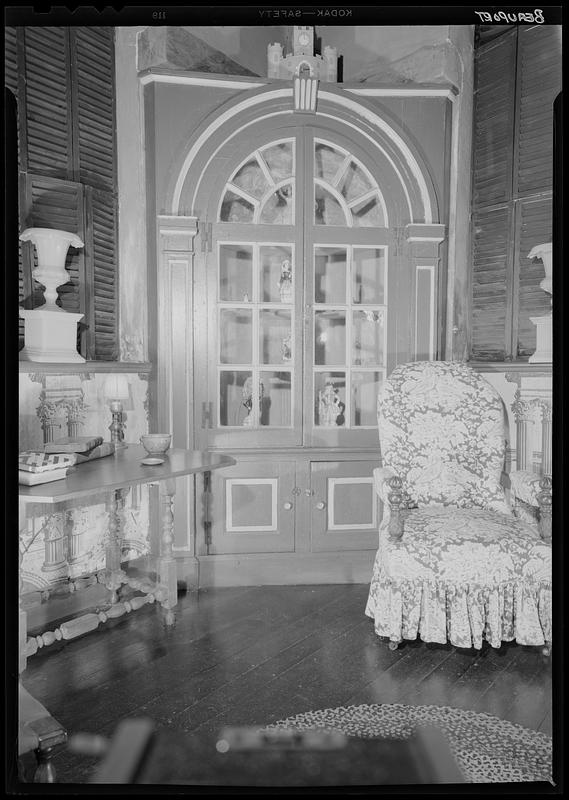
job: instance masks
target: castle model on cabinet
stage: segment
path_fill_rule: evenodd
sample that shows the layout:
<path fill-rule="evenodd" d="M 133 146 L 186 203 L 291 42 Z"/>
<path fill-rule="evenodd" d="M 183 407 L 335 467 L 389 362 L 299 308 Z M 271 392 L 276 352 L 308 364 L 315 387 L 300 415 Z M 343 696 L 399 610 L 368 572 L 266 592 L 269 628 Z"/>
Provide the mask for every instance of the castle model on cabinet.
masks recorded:
<path fill-rule="evenodd" d="M 310 27 L 295 26 L 293 32 L 293 53 L 283 56 L 283 46 L 277 43 L 268 45 L 268 78 L 290 79 L 297 74 L 303 77 L 312 77 L 327 82 L 337 82 L 337 49 L 329 46 L 324 47 L 323 55 L 314 55 L 314 28 Z"/>

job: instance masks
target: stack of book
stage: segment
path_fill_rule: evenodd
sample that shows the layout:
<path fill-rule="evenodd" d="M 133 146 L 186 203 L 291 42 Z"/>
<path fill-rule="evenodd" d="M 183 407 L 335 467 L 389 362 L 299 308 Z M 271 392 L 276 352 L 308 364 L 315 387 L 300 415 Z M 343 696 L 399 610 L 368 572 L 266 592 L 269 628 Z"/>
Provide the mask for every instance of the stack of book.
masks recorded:
<path fill-rule="evenodd" d="M 75 457 L 71 454 L 48 454 L 38 451 L 26 451 L 19 454 L 19 483 L 26 485 L 33 485 L 45 483 L 62 479 L 67 476 L 75 463 Z"/>
<path fill-rule="evenodd" d="M 75 456 L 74 463 L 78 464 L 98 458 L 110 455 L 115 452 L 115 447 L 114 443 L 108 442 L 104 442 L 102 436 L 81 436 L 77 437 L 67 437 L 61 438 L 44 446 L 44 452 L 51 454 L 66 454 Z"/>

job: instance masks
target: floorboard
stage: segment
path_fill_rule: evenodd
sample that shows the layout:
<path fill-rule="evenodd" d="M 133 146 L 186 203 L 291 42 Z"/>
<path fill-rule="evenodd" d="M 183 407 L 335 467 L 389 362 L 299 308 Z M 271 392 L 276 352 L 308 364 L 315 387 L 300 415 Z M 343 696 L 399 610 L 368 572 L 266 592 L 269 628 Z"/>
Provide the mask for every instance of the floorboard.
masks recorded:
<path fill-rule="evenodd" d="M 551 735 L 551 662 L 538 649 L 506 644 L 498 650 L 467 651 L 441 645 L 407 642 L 394 651 L 374 633 L 372 620 L 364 615 L 368 585 L 352 584 L 286 587 L 279 586 L 205 590 L 180 596 L 175 627 L 165 629 L 160 608 L 147 606 L 75 641 L 47 648 L 30 658 L 23 679 L 24 686 L 72 733 L 94 733 L 111 737 L 119 720 L 136 715 L 150 717 L 159 725 L 204 735 L 217 733 L 225 725 L 263 725 L 310 710 L 368 703 L 400 703 L 414 705 L 447 705 L 491 714 Z M 86 783 L 97 760 L 63 750 L 54 759 L 61 783 Z"/>

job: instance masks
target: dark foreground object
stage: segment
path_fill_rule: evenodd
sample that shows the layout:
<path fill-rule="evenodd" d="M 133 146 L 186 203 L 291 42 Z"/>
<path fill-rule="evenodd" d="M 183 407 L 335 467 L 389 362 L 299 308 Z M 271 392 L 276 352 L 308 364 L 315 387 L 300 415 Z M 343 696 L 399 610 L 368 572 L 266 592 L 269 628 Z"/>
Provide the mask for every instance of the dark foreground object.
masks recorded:
<path fill-rule="evenodd" d="M 103 761 L 92 779 L 91 783 L 269 787 L 334 786 L 376 786 L 392 784 L 446 784 L 463 783 L 464 779 L 441 732 L 433 727 L 419 728 L 412 738 L 405 740 L 381 739 L 358 739 L 331 732 L 279 730 L 262 733 L 250 728 L 228 728 L 212 739 L 185 734 L 171 729 L 157 729 L 149 719 L 129 719 L 120 724 Z"/>

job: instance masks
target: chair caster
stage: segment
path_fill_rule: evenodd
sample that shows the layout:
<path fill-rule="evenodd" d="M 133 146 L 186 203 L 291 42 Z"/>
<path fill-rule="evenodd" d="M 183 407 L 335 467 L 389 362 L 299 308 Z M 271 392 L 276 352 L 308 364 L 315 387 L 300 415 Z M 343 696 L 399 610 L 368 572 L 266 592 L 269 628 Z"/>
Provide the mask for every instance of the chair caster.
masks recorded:
<path fill-rule="evenodd" d="M 389 649 L 393 651 L 398 649 L 399 643 L 400 642 L 393 641 L 389 641 L 388 645 Z"/>

